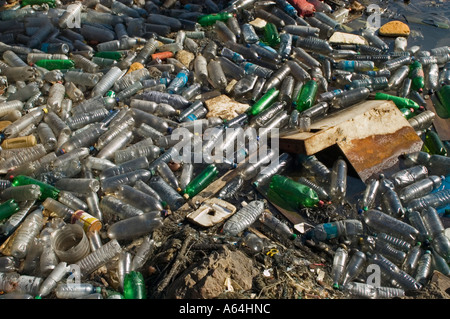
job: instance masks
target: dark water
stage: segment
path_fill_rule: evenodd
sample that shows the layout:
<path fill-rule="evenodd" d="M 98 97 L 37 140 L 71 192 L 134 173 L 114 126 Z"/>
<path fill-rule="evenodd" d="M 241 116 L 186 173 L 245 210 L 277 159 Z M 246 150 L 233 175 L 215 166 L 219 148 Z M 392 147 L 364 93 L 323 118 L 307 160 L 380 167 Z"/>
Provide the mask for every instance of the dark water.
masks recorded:
<path fill-rule="evenodd" d="M 392 20 L 397 20 L 406 23 L 409 27 L 411 32 L 408 38 L 408 47 L 415 45 L 419 45 L 422 50 L 429 50 L 435 47 L 450 45 L 450 0 L 433 1 L 423 0 L 421 1 L 412 1 L 408 2 L 402 1 L 358 1 L 366 7 L 372 4 L 377 4 L 381 9 L 381 25 Z M 365 12 L 362 16 L 348 24 L 352 29 L 357 30 L 364 27 L 370 13 Z M 393 45 L 393 39 L 383 37 L 386 43 Z"/>

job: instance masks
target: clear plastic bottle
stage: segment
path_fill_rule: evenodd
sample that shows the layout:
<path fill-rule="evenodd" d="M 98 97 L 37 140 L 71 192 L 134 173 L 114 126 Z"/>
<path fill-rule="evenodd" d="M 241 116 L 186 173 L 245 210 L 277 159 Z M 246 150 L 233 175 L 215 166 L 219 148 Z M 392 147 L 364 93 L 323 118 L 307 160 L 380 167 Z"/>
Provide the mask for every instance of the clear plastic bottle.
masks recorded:
<path fill-rule="evenodd" d="M 410 225 L 400 220 L 381 211 L 374 209 L 369 209 L 363 213 L 363 220 L 366 225 L 371 228 L 379 232 L 383 232 L 390 235 L 406 240 L 407 242 L 411 242 L 415 241 L 419 233 L 417 229 Z"/>
<path fill-rule="evenodd" d="M 347 284 L 351 282 L 360 275 L 365 265 L 367 259 L 366 254 L 361 251 L 357 250 L 353 252 L 346 266 L 342 276 L 342 280 L 340 286 L 345 288 Z"/>
<path fill-rule="evenodd" d="M 11 255 L 19 259 L 26 257 L 28 247 L 33 240 L 40 232 L 44 225 L 43 214 L 43 208 L 39 207 L 30 213 L 23 222 L 21 227 L 14 239 L 11 248 Z"/>
<path fill-rule="evenodd" d="M 163 226 L 163 221 L 158 210 L 153 212 L 151 212 L 121 220 L 113 224 L 109 227 L 107 232 L 110 239 L 123 240 L 129 240 L 138 238 L 151 233 L 156 229 Z"/>
<path fill-rule="evenodd" d="M 111 216 L 116 215 L 121 219 L 126 219 L 132 217 L 138 216 L 144 214 L 144 212 L 130 204 L 128 204 L 116 197 L 111 195 L 107 195 L 102 197 L 99 204 L 101 209 L 103 213 Z"/>
<path fill-rule="evenodd" d="M 331 275 L 333 283 L 333 288 L 337 289 L 339 288 L 342 281 L 342 277 L 348 261 L 348 252 L 346 247 L 338 247 L 335 252 L 333 259 L 333 261 Z"/>
<path fill-rule="evenodd" d="M 81 277 L 84 278 L 97 269 L 104 265 L 113 258 L 119 254 L 122 250 L 122 248 L 116 239 L 113 239 L 108 242 L 79 261 L 75 264 L 80 267 Z"/>
<path fill-rule="evenodd" d="M 160 201 L 154 197 L 148 194 L 129 185 L 119 185 L 116 190 L 115 195 L 124 202 L 129 204 L 141 210 L 145 213 L 148 213 L 154 211 L 162 211 L 163 209 L 162 205 Z"/>
<path fill-rule="evenodd" d="M 92 294 L 101 292 L 101 287 L 96 287 L 89 283 L 59 283 L 55 289 L 55 294 L 58 299 L 76 299 L 80 298 L 85 297 Z"/>
<path fill-rule="evenodd" d="M 369 258 L 369 262 L 373 263 L 380 266 L 382 272 L 389 278 L 396 281 L 400 286 L 402 288 L 406 291 L 412 291 L 421 289 L 422 285 L 418 282 L 410 275 L 401 269 L 392 262 L 382 255 L 380 254 L 374 254 Z"/>
<path fill-rule="evenodd" d="M 357 298 L 377 299 L 377 291 L 375 286 L 367 284 L 368 283 L 354 282 L 348 282 L 344 287 L 343 285 L 343 290 L 349 294 Z"/>
<path fill-rule="evenodd" d="M 61 190 L 80 193 L 85 194 L 91 192 L 97 192 L 100 188 L 100 183 L 97 179 L 93 178 L 62 178 L 55 183 L 55 187 Z"/>
<path fill-rule="evenodd" d="M 31 200 L 36 200 L 41 197 L 42 194 L 39 186 L 34 184 L 25 185 L 13 187 L 3 190 L 0 194 L 0 199 L 5 200 L 13 199 L 14 201 L 21 202 Z"/>
<path fill-rule="evenodd" d="M 40 298 L 48 296 L 53 290 L 57 285 L 59 281 L 61 281 L 66 275 L 69 271 L 69 267 L 66 262 L 60 262 L 53 270 L 45 279 L 42 283 L 39 289 L 39 294 L 38 292 L 37 298 Z"/>
<path fill-rule="evenodd" d="M 335 160 L 335 162 L 330 173 L 330 184 L 329 193 L 332 201 L 336 203 L 342 203 L 345 199 L 346 194 L 347 190 L 347 165 L 346 161 L 342 159 Z"/>
<path fill-rule="evenodd" d="M 444 234 L 441 233 L 433 238 L 432 241 L 432 249 L 446 260 L 448 264 L 450 258 L 450 241 L 448 237 Z"/>
<path fill-rule="evenodd" d="M 245 180 L 249 180 L 257 176 L 263 165 L 271 163 L 275 159 L 277 154 L 273 149 L 269 149 L 265 155 L 258 156 L 262 154 L 255 153 L 249 156 L 248 160 L 238 167 L 238 172 Z"/>
<path fill-rule="evenodd" d="M 432 175 L 425 178 L 415 182 L 403 188 L 399 192 L 399 197 L 404 204 L 412 200 L 426 195 L 430 193 L 441 186 L 445 176 Z"/>
<path fill-rule="evenodd" d="M 147 181 L 151 178 L 152 174 L 149 170 L 141 169 L 137 170 L 118 175 L 107 178 L 101 181 L 101 188 L 103 192 L 107 193 L 111 193 L 116 191 L 119 186 L 124 185 L 134 185 L 135 182 L 139 180 Z"/>
<path fill-rule="evenodd" d="M 375 252 L 382 254 L 384 256 L 394 263 L 400 266 L 402 265 L 405 259 L 407 254 L 403 251 L 399 250 L 395 247 L 394 247 L 389 243 L 383 240 L 381 240 L 377 237 L 375 237 L 375 249 L 374 247 Z"/>
<path fill-rule="evenodd" d="M 178 209 L 185 204 L 185 199 L 159 176 L 153 176 L 148 183 L 149 186 L 156 191 L 163 201 L 169 206 L 172 211 Z"/>
<path fill-rule="evenodd" d="M 450 189 L 444 189 L 412 200 L 406 205 L 406 209 L 411 210 L 418 210 L 420 211 L 430 206 L 438 209 L 445 206 L 450 203 Z"/>
<path fill-rule="evenodd" d="M 252 185 L 256 187 L 266 185 L 274 174 L 280 174 L 287 169 L 292 162 L 293 158 L 290 154 L 286 153 L 282 153 L 279 157 L 277 161 L 275 161 L 275 165 L 271 164 L 261 169 L 257 175 L 252 183 Z"/>
<path fill-rule="evenodd" d="M 142 242 L 137 249 L 135 254 L 132 259 L 131 270 L 138 271 L 142 268 L 155 249 L 155 242 L 151 237 L 151 235 L 149 235 L 144 237 Z"/>
<path fill-rule="evenodd" d="M 0 289 L 5 292 L 9 294 L 10 293 L 25 293 L 34 296 L 38 293 L 39 288 L 43 281 L 43 278 L 34 276 L 22 275 L 16 272 L 10 273 L 0 273 Z"/>
<path fill-rule="evenodd" d="M 426 285 L 430 276 L 432 268 L 432 260 L 433 256 L 430 250 L 426 250 L 419 259 L 416 272 L 415 279 L 419 283 L 424 286 Z"/>
<path fill-rule="evenodd" d="M 259 221 L 273 231 L 278 234 L 285 238 L 293 240 L 293 239 L 297 238 L 297 236 L 293 231 L 287 224 L 283 222 L 268 211 L 264 211 L 259 217 Z"/>
<path fill-rule="evenodd" d="M 381 197 L 384 210 L 386 213 L 392 216 L 399 218 L 403 217 L 405 213 L 405 210 L 401 201 L 397 193 L 394 189 L 387 189 L 382 195 Z"/>
<path fill-rule="evenodd" d="M 95 86 L 93 88 L 91 94 L 92 97 L 97 96 L 103 96 L 108 90 L 112 88 L 114 84 L 118 79 L 124 75 L 124 71 L 123 71 L 119 68 L 113 65 L 107 73 L 105 73 Z"/>
<path fill-rule="evenodd" d="M 445 228 L 444 227 L 443 223 L 436 209 L 430 206 L 429 206 L 424 209 L 421 213 L 424 223 L 425 226 L 428 231 L 428 234 L 433 238 L 437 237 L 440 234 L 444 233 Z"/>
<path fill-rule="evenodd" d="M 249 252 L 253 255 L 258 253 L 262 251 L 264 247 L 264 243 L 262 239 L 255 234 L 250 232 L 248 232 L 243 239 L 243 243 Z"/>
<path fill-rule="evenodd" d="M 264 210 L 264 202 L 256 200 L 249 203 L 243 207 L 230 217 L 225 223 L 223 227 L 224 233 L 230 236 L 236 236 L 257 220 Z"/>
<path fill-rule="evenodd" d="M 137 158 L 145 156 L 150 162 L 154 160 L 160 156 L 161 152 L 161 148 L 155 145 L 146 145 L 141 147 L 134 147 L 130 146 L 122 150 L 117 150 L 114 155 L 114 163 L 117 165 L 130 161 Z"/>
<path fill-rule="evenodd" d="M 336 109 L 340 109 L 348 107 L 363 101 L 367 99 L 369 97 L 370 93 L 370 89 L 364 87 L 362 88 L 356 88 L 351 90 L 345 91 L 337 96 L 334 97 L 330 104 Z"/>

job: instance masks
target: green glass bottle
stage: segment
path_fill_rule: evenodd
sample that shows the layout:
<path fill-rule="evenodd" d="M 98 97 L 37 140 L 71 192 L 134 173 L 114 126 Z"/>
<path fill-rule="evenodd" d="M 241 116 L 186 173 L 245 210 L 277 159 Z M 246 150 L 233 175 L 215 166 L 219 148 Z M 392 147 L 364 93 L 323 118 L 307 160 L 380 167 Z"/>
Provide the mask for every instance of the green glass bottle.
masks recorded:
<path fill-rule="evenodd" d="M 197 22 L 202 26 L 209 26 L 213 25 L 217 21 L 226 21 L 234 15 L 232 13 L 224 12 L 220 12 L 222 13 L 218 13 L 203 15 L 198 17 Z"/>
<path fill-rule="evenodd" d="M 36 61 L 36 65 L 40 67 L 44 68 L 50 71 L 55 70 L 69 69 L 74 68 L 75 64 L 73 60 L 67 59 L 43 59 Z"/>
<path fill-rule="evenodd" d="M 264 41 L 270 46 L 274 48 L 278 46 L 280 43 L 280 34 L 279 36 L 278 30 L 275 24 L 271 23 L 267 23 L 264 27 Z"/>
<path fill-rule="evenodd" d="M 442 105 L 444 109 L 446 114 L 445 118 L 446 118 L 450 117 L 450 85 L 443 85 L 437 92 L 436 90 L 436 95 L 439 100 L 440 104 Z"/>
<path fill-rule="evenodd" d="M 410 64 L 409 69 L 409 73 L 408 77 L 411 78 L 412 82 L 411 85 L 411 89 L 415 90 L 416 91 L 422 91 L 425 83 L 424 77 L 424 73 L 422 64 L 418 61 L 417 60 Z"/>
<path fill-rule="evenodd" d="M 312 207 L 316 206 L 319 202 L 319 198 L 317 194 L 314 190 L 307 186 L 297 182 L 287 177 L 280 175 L 274 175 L 271 179 L 270 186 L 269 184 L 270 189 L 277 193 L 281 199 L 283 199 L 289 206 L 298 208 L 305 207 Z"/>
<path fill-rule="evenodd" d="M 318 83 L 313 79 L 308 81 L 302 86 L 294 103 L 295 108 L 300 112 L 301 112 L 311 107 L 314 103 L 315 102 L 318 90 Z"/>
<path fill-rule="evenodd" d="M 415 116 L 414 109 L 412 108 L 401 108 L 399 109 L 400 111 L 406 119 L 409 119 Z"/>
<path fill-rule="evenodd" d="M 449 155 L 448 154 L 447 150 L 443 142 L 435 131 L 430 130 L 426 132 L 425 137 L 423 150 L 428 153 L 433 155 L 435 154 L 445 156 Z"/>
<path fill-rule="evenodd" d="M 209 185 L 216 178 L 218 174 L 218 170 L 215 164 L 210 164 L 197 176 L 187 185 L 183 192 L 183 197 L 186 199 L 194 197 L 196 195 Z"/>
<path fill-rule="evenodd" d="M 408 98 L 405 98 L 392 95 L 380 92 L 376 92 L 375 95 L 375 100 L 389 100 L 394 102 L 394 103 L 399 109 L 404 108 L 411 108 L 417 111 L 420 107 L 418 103 Z"/>
<path fill-rule="evenodd" d="M 54 0 L 22 0 L 21 3 L 21 7 L 27 6 L 30 5 L 39 5 L 46 4 L 50 7 L 52 8 L 56 7 L 56 1 Z"/>
<path fill-rule="evenodd" d="M 12 182 L 12 186 L 17 186 L 35 184 L 39 186 L 41 190 L 41 195 L 38 200 L 44 200 L 49 197 L 54 199 L 57 200 L 60 192 L 57 188 L 51 185 L 24 175 L 18 175 L 13 178 Z"/>
<path fill-rule="evenodd" d="M 147 299 L 147 294 L 145 285 L 145 281 L 141 272 L 135 271 L 131 271 L 125 275 L 124 279 L 123 290 L 123 295 L 124 299 Z"/>
<path fill-rule="evenodd" d="M 247 112 L 249 115 L 253 115 L 254 116 L 260 113 L 272 105 L 272 104 L 276 99 L 281 91 L 277 90 L 274 86 L 274 88 L 269 89 L 265 94 L 252 105 Z"/>
<path fill-rule="evenodd" d="M 10 199 L 0 205 L 0 220 L 3 220 L 8 218 L 18 211 L 20 210 L 20 206 L 16 203 L 14 199 Z"/>
<path fill-rule="evenodd" d="M 118 60 L 122 59 L 123 55 L 123 53 L 122 52 L 114 51 L 102 51 L 94 53 L 94 57 L 97 57 L 109 59 Z"/>

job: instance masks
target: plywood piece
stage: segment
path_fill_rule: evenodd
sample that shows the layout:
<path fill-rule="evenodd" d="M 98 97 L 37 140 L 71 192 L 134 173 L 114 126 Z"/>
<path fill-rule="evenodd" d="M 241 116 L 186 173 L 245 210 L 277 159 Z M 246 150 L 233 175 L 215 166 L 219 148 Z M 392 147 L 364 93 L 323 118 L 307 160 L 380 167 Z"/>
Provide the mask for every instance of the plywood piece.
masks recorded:
<path fill-rule="evenodd" d="M 312 155 L 334 145 L 339 147 L 360 177 L 364 181 L 374 174 L 390 167 L 398 162 L 398 157 L 402 154 L 417 151 L 421 149 L 423 142 L 396 106 L 392 101 L 369 100 L 352 106 L 332 114 L 312 124 L 311 131 L 294 134 L 280 138 L 280 149 L 285 152 L 300 153 Z"/>

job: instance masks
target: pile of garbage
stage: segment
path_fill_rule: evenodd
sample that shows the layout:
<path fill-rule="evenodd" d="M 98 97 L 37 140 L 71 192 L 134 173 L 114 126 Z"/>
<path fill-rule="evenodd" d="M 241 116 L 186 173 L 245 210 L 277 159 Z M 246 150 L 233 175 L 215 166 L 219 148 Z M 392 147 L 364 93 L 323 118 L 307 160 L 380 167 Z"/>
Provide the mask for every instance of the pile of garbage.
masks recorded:
<path fill-rule="evenodd" d="M 432 128 L 436 114 L 426 103 L 433 96 L 442 111 L 450 111 L 450 46 L 440 46 L 429 51 L 407 46 L 407 30 L 368 27 L 351 33 L 345 28 L 348 20 L 368 14 L 359 2 L 284 0 L 187 1 L 93 0 L 78 1 L 26 0 L 5 3 L 0 12 L 1 87 L 0 228 L 0 299 L 160 299 L 165 298 L 226 299 L 448 298 L 447 292 L 437 290 L 437 282 L 449 275 L 450 243 L 445 224 L 450 195 L 446 182 L 450 173 L 448 146 Z M 344 156 L 335 156 L 327 166 L 319 154 L 282 152 L 275 141 L 292 133 L 309 132 L 314 123 L 346 109 L 374 100 L 393 102 L 424 143 L 421 150 L 400 155 L 398 171 L 374 175 L 363 183 L 363 189 L 351 194 L 348 185 L 358 177 Z M 291 213 L 303 221 L 294 224 Z"/>

